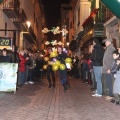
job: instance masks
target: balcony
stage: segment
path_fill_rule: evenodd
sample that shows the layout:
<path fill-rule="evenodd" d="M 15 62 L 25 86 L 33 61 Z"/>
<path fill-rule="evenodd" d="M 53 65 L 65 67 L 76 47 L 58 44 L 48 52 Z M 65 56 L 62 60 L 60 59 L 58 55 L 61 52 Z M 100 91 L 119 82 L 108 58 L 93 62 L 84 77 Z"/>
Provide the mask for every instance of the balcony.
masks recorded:
<path fill-rule="evenodd" d="M 9 18 L 14 18 L 14 19 L 18 18 L 19 14 L 20 4 L 19 0 L 6 0 L 3 4 L 3 11 L 8 17 Z"/>
<path fill-rule="evenodd" d="M 13 20 L 14 25 L 21 31 L 26 31 L 27 29 L 27 27 L 25 23 L 26 23 L 27 19 L 27 17 L 23 9 L 21 9 L 19 14 L 18 18 L 17 18 Z"/>
<path fill-rule="evenodd" d="M 86 20 L 85 22 L 84 20 L 84 23 L 82 25 L 84 29 L 84 33 L 86 34 L 89 30 L 90 32 L 90 28 L 91 29 L 94 27 L 98 27 L 103 26 L 104 18 L 103 9 L 94 9 L 90 15 Z"/>
<path fill-rule="evenodd" d="M 95 9 L 91 12 L 90 16 L 86 19 L 82 25 L 84 29 L 84 34 L 85 34 L 91 30 L 93 28 L 103 27 L 103 24 L 113 17 L 114 15 L 107 7 L 106 9 L 106 5 L 105 7 L 100 1 L 100 5 L 101 7 L 97 9 Z"/>

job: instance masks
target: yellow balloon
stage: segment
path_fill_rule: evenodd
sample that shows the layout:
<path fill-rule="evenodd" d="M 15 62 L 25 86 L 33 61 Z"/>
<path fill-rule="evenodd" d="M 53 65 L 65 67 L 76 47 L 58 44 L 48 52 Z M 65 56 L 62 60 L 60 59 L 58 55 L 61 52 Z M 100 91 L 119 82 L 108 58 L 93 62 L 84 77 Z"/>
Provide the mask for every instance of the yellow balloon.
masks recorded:
<path fill-rule="evenodd" d="M 72 61 L 72 59 L 70 58 L 66 58 L 65 61 L 67 63 L 71 63 Z"/>
<path fill-rule="evenodd" d="M 57 71 L 59 67 L 57 66 L 59 65 L 53 65 L 52 68 L 53 71 Z"/>
<path fill-rule="evenodd" d="M 60 68 L 61 70 L 65 70 L 66 66 L 64 64 L 60 64 Z"/>
<path fill-rule="evenodd" d="M 45 71 L 47 69 L 47 65 L 44 65 L 43 68 Z"/>
<path fill-rule="evenodd" d="M 51 52 L 50 57 L 56 57 L 57 56 L 57 52 Z"/>
<path fill-rule="evenodd" d="M 45 57 L 44 60 L 44 61 L 48 61 L 49 59 L 49 57 Z"/>
<path fill-rule="evenodd" d="M 58 60 L 54 63 L 59 66 L 60 64 L 60 60 L 59 62 Z"/>

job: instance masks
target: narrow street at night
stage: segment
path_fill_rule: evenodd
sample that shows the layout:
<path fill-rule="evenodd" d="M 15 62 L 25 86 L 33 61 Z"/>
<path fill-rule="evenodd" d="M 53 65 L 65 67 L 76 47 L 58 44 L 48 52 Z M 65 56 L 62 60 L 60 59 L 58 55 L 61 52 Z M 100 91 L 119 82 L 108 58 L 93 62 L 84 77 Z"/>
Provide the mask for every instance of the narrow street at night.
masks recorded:
<path fill-rule="evenodd" d="M 44 77 L 41 82 L 37 82 L 33 85 L 28 84 L 21 87 L 17 90 L 16 94 L 10 93 L 0 93 L 0 120 L 114 120 L 118 120 L 120 119 L 120 115 L 119 110 L 120 112 L 120 106 L 109 102 L 110 101 L 106 101 L 104 96 L 96 98 L 97 97 L 92 97 L 93 92 L 91 92 L 90 87 L 83 83 L 78 79 L 70 79 L 71 87 L 66 93 L 63 90 L 63 88 L 59 82 L 58 78 L 56 84 L 56 88 L 48 88 L 48 86 L 47 79 Z"/>

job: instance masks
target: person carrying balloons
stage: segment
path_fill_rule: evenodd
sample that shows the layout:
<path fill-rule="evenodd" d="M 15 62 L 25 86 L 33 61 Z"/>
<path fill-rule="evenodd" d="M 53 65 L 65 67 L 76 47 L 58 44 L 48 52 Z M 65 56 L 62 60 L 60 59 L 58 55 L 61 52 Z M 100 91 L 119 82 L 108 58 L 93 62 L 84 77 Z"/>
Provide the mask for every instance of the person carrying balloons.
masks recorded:
<path fill-rule="evenodd" d="M 63 48 L 59 46 L 58 49 L 58 54 L 57 58 L 60 62 L 59 69 L 58 68 L 59 77 L 60 81 L 64 88 L 64 92 L 66 92 L 67 88 L 70 88 L 70 86 L 67 79 L 67 73 L 66 60 L 65 62 L 66 59 L 71 60 L 67 58 L 69 57 L 68 56 L 64 51 L 63 53 Z"/>
<path fill-rule="evenodd" d="M 48 88 L 51 88 L 53 86 L 54 89 L 55 87 L 55 73 L 52 69 L 52 65 L 54 56 L 51 55 L 52 51 L 53 50 L 49 47 L 47 50 L 47 54 L 44 58 L 44 64 L 43 69 L 46 70 L 47 78 L 49 84 Z M 52 82 L 51 80 L 52 77 Z"/>

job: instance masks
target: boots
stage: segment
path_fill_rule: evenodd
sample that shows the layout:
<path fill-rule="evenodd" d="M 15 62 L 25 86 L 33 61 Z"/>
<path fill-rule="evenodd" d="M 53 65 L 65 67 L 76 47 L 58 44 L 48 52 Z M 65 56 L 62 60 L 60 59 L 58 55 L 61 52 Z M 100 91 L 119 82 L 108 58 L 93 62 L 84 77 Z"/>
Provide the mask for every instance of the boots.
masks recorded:
<path fill-rule="evenodd" d="M 49 84 L 48 88 L 51 88 L 52 86 L 52 84 Z"/>
<path fill-rule="evenodd" d="M 64 90 L 65 93 L 67 89 L 67 88 L 66 84 L 63 84 Z"/>

